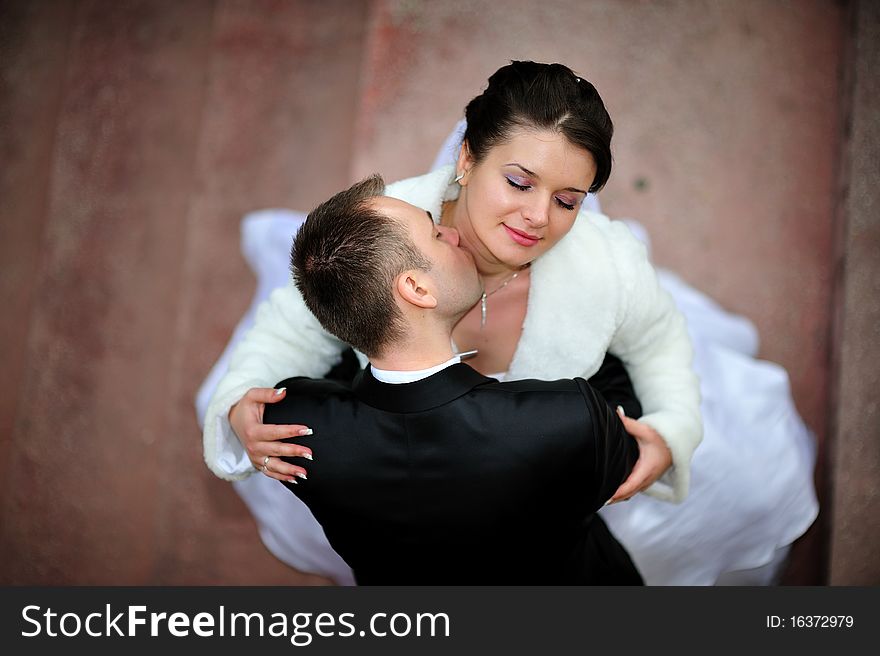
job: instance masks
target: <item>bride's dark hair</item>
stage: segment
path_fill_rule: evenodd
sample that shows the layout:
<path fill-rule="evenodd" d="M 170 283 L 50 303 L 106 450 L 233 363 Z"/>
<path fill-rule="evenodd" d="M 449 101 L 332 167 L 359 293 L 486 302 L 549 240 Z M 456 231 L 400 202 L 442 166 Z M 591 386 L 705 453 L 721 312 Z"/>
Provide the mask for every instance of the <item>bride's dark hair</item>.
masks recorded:
<path fill-rule="evenodd" d="M 507 140 L 515 128 L 558 130 L 574 145 L 585 149 L 591 153 L 597 166 L 597 173 L 588 191 L 596 192 L 604 186 L 610 175 L 612 163 L 610 144 L 613 132 L 613 125 L 601 98 L 593 85 L 562 64 L 545 64 L 528 61 L 514 61 L 495 72 L 489 79 L 487 89 L 469 102 L 465 110 L 467 128 L 464 137 L 473 158 L 478 162 L 495 146 Z"/>

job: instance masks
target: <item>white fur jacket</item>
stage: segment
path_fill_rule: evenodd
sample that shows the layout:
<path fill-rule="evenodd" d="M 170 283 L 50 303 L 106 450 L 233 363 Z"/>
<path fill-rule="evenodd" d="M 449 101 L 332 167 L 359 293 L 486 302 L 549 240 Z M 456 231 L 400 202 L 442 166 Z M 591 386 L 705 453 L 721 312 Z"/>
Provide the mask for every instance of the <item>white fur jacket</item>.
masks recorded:
<path fill-rule="evenodd" d="M 589 377 L 597 371 L 607 350 L 623 359 L 645 412 L 642 420 L 663 435 L 673 455 L 673 467 L 646 492 L 653 496 L 678 503 L 687 495 L 691 457 L 702 437 L 698 380 L 691 367 L 692 351 L 684 320 L 667 293 L 660 288 L 645 249 L 624 224 L 582 209 L 569 234 L 531 265 L 531 289 L 521 338 L 509 367 L 507 379 Z M 307 308 L 293 283 L 275 291 L 259 308 L 254 325 L 232 353 L 228 372 L 220 381 L 210 401 L 205 418 L 204 454 L 207 465 L 218 476 L 232 481 L 256 473 L 228 422 L 228 411 L 250 387 L 269 387 L 289 376 L 322 377 L 339 359 L 345 344 L 325 331 Z M 440 218 L 442 201 L 456 198 L 459 187 L 452 182 L 453 169 L 450 165 L 427 174 L 388 185 L 386 194 L 414 204 Z"/>

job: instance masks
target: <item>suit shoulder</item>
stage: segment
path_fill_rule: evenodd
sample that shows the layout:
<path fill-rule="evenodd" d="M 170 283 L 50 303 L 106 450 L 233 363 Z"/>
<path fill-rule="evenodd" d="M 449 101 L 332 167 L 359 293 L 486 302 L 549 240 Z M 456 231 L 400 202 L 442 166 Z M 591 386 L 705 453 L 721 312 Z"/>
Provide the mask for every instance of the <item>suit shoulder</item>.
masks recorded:
<path fill-rule="evenodd" d="M 577 379 L 539 380 L 535 378 L 482 385 L 474 389 L 473 402 L 484 408 L 491 408 L 490 414 L 498 417 L 497 421 L 506 425 L 513 424 L 541 428 L 533 437 L 540 438 L 543 444 L 565 444 L 569 446 L 588 447 L 592 444 L 595 436 L 596 420 L 593 407 L 587 398 Z"/>
<path fill-rule="evenodd" d="M 581 394 L 576 380 L 568 378 L 555 380 L 524 379 L 520 380 L 488 383 L 480 386 L 476 389 L 492 393 L 509 394 L 563 394 L 568 393 Z"/>
<path fill-rule="evenodd" d="M 350 386 L 335 380 L 323 379 L 315 379 L 307 377 L 299 376 L 289 378 L 281 381 L 275 385 L 276 389 L 283 387 L 287 389 L 287 394 L 286 399 L 291 399 L 297 397 L 326 397 L 333 396 L 348 397 L 352 394 Z"/>
<path fill-rule="evenodd" d="M 483 390 L 483 394 L 506 396 L 518 400 L 524 398 L 535 399 L 539 402 L 547 401 L 549 396 L 555 401 L 563 402 L 567 408 L 582 408 L 590 416 L 594 415 L 597 407 L 602 409 L 606 404 L 603 397 L 582 377 L 553 380 L 525 379 L 521 380 L 491 383 L 477 387 L 476 390 Z"/>
<path fill-rule="evenodd" d="M 346 405 L 353 396 L 350 388 L 336 381 L 323 379 L 313 379 L 305 377 L 292 377 L 280 382 L 274 387 L 278 388 L 285 387 L 287 392 L 284 398 L 274 403 L 267 403 L 264 408 L 263 424 L 307 423 L 313 419 L 316 409 L 338 408 Z"/>

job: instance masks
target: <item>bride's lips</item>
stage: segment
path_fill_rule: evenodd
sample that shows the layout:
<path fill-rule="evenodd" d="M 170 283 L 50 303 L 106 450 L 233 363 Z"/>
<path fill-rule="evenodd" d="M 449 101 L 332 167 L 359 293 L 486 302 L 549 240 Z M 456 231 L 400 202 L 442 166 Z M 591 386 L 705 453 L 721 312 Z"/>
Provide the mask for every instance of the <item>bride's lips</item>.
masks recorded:
<path fill-rule="evenodd" d="M 501 223 L 507 232 L 511 239 L 520 245 L 529 247 L 536 245 L 541 238 L 531 236 L 524 232 L 511 228 L 505 224 Z"/>

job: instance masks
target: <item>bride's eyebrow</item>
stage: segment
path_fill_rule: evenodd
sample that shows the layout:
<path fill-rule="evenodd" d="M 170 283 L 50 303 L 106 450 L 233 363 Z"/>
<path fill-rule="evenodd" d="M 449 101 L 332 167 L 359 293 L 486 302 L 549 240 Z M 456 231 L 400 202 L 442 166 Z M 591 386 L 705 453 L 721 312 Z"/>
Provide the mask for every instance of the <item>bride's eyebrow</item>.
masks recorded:
<path fill-rule="evenodd" d="M 540 179 L 539 175 L 529 170 L 520 164 L 516 162 L 511 162 L 504 165 L 505 166 L 513 166 L 518 168 L 528 175 L 535 177 L 536 179 Z"/>
<path fill-rule="evenodd" d="M 505 166 L 513 166 L 518 168 L 528 175 L 532 176 L 536 179 L 540 180 L 540 176 L 524 167 L 520 164 L 515 162 L 505 164 Z M 586 191 L 576 188 L 572 187 L 568 187 L 563 189 L 563 191 L 570 191 L 586 195 L 588 193 Z"/>

